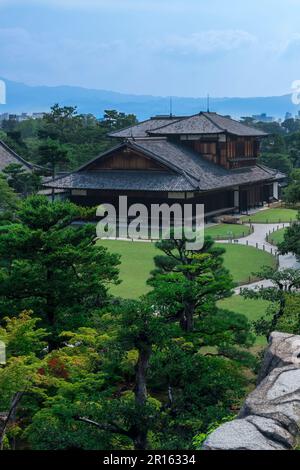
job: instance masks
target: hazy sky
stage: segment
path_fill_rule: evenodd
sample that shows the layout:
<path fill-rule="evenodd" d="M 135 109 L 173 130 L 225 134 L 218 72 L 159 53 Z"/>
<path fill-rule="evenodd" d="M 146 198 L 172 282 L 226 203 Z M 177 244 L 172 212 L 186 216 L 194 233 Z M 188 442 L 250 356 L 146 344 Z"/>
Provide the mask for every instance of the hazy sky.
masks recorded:
<path fill-rule="evenodd" d="M 294 80 L 300 79 L 300 0 L 37 0 L 0 0 L 0 76 L 30 84 L 42 84 L 53 85 L 66 84 L 140 94 L 194 96 L 203 96 L 209 93 L 214 96 L 241 96 L 276 95 L 288 93 Z"/>

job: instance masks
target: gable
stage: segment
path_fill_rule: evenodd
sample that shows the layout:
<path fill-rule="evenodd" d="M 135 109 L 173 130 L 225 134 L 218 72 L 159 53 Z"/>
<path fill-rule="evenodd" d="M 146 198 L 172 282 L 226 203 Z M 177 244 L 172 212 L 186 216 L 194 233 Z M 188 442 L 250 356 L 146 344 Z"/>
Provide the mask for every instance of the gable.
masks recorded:
<path fill-rule="evenodd" d="M 170 169 L 148 156 L 143 154 L 143 153 L 128 147 L 123 147 L 117 149 L 110 153 L 102 156 L 86 165 L 84 169 L 86 171 L 109 170 L 129 170 L 146 171 L 144 170 L 153 171 L 165 171 Z"/>

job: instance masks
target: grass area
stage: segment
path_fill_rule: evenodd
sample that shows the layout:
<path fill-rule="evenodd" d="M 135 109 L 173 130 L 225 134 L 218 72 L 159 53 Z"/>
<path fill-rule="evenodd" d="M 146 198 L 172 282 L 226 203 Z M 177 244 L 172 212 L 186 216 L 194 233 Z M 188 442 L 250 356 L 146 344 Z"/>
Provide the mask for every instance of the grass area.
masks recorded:
<path fill-rule="evenodd" d="M 251 233 L 250 227 L 245 225 L 233 224 L 220 224 L 212 226 L 205 228 L 205 235 L 209 235 L 214 239 L 225 240 L 231 238 L 239 238 L 247 236 Z"/>
<path fill-rule="evenodd" d="M 225 265 L 232 275 L 235 282 L 239 284 L 244 284 L 258 280 L 251 274 L 260 270 L 262 266 L 271 266 L 276 268 L 276 261 L 275 257 L 268 253 L 250 246 L 230 244 L 217 244 L 225 248 L 224 261 Z"/>
<path fill-rule="evenodd" d="M 294 209 L 282 208 L 272 208 L 274 209 L 269 209 L 257 212 L 257 213 L 250 216 L 241 216 L 241 220 L 245 222 L 260 223 L 272 223 L 289 222 L 297 220 L 297 215 L 298 211 Z"/>
<path fill-rule="evenodd" d="M 154 267 L 153 257 L 160 253 L 152 243 L 142 242 L 133 242 L 109 240 L 102 240 L 97 243 L 100 243 L 112 252 L 121 253 L 120 278 L 123 282 L 120 285 L 112 287 L 112 293 L 125 298 L 136 298 L 146 293 L 149 289 L 146 282 L 149 277 L 150 272 Z M 225 248 L 224 261 L 225 265 L 230 271 L 235 281 L 240 284 L 244 284 L 249 282 L 249 276 L 254 272 L 258 271 L 263 265 L 267 265 L 276 267 L 276 261 L 274 257 L 268 253 L 261 251 L 249 246 L 225 244 L 218 244 Z"/>
<path fill-rule="evenodd" d="M 261 318 L 265 314 L 267 309 L 270 304 L 269 302 L 264 300 L 258 299 L 245 299 L 241 296 L 237 295 L 229 298 L 224 299 L 218 302 L 219 307 L 233 312 L 242 314 L 246 316 L 251 322 L 255 321 Z M 264 336 L 257 336 L 255 346 L 262 346 L 266 345 L 267 341 Z"/>
<path fill-rule="evenodd" d="M 272 244 L 276 246 L 277 246 L 282 242 L 284 241 L 284 235 L 286 231 L 286 228 L 283 228 L 279 230 L 272 233 L 267 237 L 267 241 Z"/>

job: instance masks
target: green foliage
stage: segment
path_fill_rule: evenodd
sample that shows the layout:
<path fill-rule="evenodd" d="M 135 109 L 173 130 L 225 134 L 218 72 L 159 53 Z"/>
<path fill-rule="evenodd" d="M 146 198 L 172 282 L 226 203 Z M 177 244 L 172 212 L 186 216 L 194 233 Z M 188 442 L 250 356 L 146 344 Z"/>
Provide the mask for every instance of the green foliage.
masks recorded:
<path fill-rule="evenodd" d="M 35 173 L 30 172 L 25 170 L 23 166 L 19 164 L 13 163 L 4 168 L 3 172 L 6 176 L 9 184 L 12 189 L 17 193 L 23 196 L 26 196 L 37 192 L 41 185 L 41 177 Z"/>
<path fill-rule="evenodd" d="M 167 312 L 169 318 L 179 319 L 181 326 L 187 331 L 192 331 L 195 313 L 199 314 L 214 306 L 216 301 L 221 298 L 229 295 L 234 284 L 228 272 L 223 265 L 223 257 L 224 249 L 217 246 L 210 238 L 206 238 L 202 251 L 196 252 L 185 250 L 185 240 L 164 240 L 157 242 L 156 247 L 162 251 L 163 255 L 155 257 L 156 270 L 153 271 L 152 276 L 148 283 L 155 289 L 148 294 L 154 304 L 158 306 L 163 305 Z"/>
<path fill-rule="evenodd" d="M 284 235 L 284 240 L 280 243 L 279 243 L 278 247 L 281 254 L 293 253 L 294 254 L 298 257 L 300 256 L 300 226 L 299 222 L 300 218 L 300 211 L 298 214 L 298 221 L 294 223 L 290 226 L 286 228 Z"/>
<path fill-rule="evenodd" d="M 282 153 L 263 153 L 259 160 L 259 162 L 271 168 L 276 169 L 286 174 L 287 175 L 289 175 L 292 170 L 292 163 L 290 158 L 288 154 Z"/>
<path fill-rule="evenodd" d="M 1 139 L 10 147 L 24 158 L 35 163 L 40 163 L 53 171 L 53 162 L 60 170 L 72 170 L 85 163 L 114 145 L 106 133 L 138 123 L 136 116 L 112 110 L 106 110 L 102 120 L 98 120 L 95 116 L 78 114 L 76 106 L 60 106 L 56 103 L 42 119 L 30 119 L 20 122 L 12 120 L 4 121 L 2 125 Z"/>
<path fill-rule="evenodd" d="M 40 354 L 42 350 L 47 344 L 44 340 L 47 335 L 45 329 L 37 328 L 37 325 L 41 319 L 32 317 L 32 312 L 23 311 L 18 317 L 9 318 L 9 317 L 4 318 L 3 322 L 5 326 L 0 328 L 0 340 L 4 342 L 6 346 L 6 353 L 8 357 L 19 356 L 24 356 L 34 354 Z"/>
<path fill-rule="evenodd" d="M 263 334 L 268 337 L 271 332 L 278 328 L 278 324 L 280 320 L 284 315 L 286 310 L 286 301 L 295 289 L 300 289 L 300 270 L 296 269 L 286 269 L 275 272 L 270 268 L 266 267 L 259 274 L 265 278 L 271 280 L 273 285 L 269 287 L 263 287 L 263 286 L 256 290 L 248 289 L 243 289 L 240 295 L 250 299 L 262 299 L 271 302 L 266 314 L 254 323 L 255 330 L 258 335 Z"/>
<path fill-rule="evenodd" d="M 284 199 L 286 203 L 291 204 L 297 204 L 300 200 L 300 170 L 298 169 L 297 169 L 292 172 L 291 177 L 291 181 L 290 183 L 284 191 Z"/>
<path fill-rule="evenodd" d="M 116 267 L 118 263 L 118 257 L 107 253 L 106 249 L 100 246 L 94 246 L 95 227 L 91 224 L 72 226 L 73 221 L 84 216 L 84 210 L 69 202 L 59 202 L 51 203 L 43 196 L 32 196 L 23 201 L 17 215 L 20 224 L 10 225 L 0 233 L 1 268 L 0 273 L 0 303 L 2 315 L 14 315 L 23 310 L 32 310 L 34 315 L 43 319 L 43 324 L 51 334 L 51 342 L 58 341 L 58 336 L 61 331 L 82 326 L 90 322 L 96 309 L 104 305 L 108 298 L 107 290 L 110 282 L 117 282 L 118 271 Z"/>
<path fill-rule="evenodd" d="M 282 316 L 278 321 L 276 326 L 279 331 L 298 335 L 300 332 L 300 311 L 299 307 L 300 301 L 300 295 L 296 293 L 291 293 L 286 298 L 286 303 L 284 312 Z"/>
<path fill-rule="evenodd" d="M 62 166 L 68 163 L 69 159 L 68 155 L 68 151 L 66 147 L 60 144 L 56 141 L 49 138 L 38 147 L 39 158 L 39 163 L 51 169 L 52 176 L 55 176 L 56 169 L 58 166 Z"/>
<path fill-rule="evenodd" d="M 16 195 L 12 189 L 11 189 L 3 175 L 0 175 L 0 209 L 2 212 L 1 216 L 5 219 L 5 214 L 3 214 L 3 210 L 5 212 L 9 212 L 16 209 L 18 205 L 18 199 Z"/>

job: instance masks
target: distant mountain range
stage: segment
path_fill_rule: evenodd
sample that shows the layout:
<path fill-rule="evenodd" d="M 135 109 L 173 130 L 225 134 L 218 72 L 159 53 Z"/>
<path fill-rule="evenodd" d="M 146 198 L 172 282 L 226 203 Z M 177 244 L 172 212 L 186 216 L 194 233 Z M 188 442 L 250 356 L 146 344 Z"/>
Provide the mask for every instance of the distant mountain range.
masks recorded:
<path fill-rule="evenodd" d="M 0 104 L 0 114 L 6 112 L 12 113 L 48 111 L 55 102 L 61 105 L 77 105 L 79 113 L 91 113 L 101 118 L 105 109 L 116 109 L 123 112 L 136 114 L 139 119 L 145 119 L 153 115 L 170 113 L 170 97 L 126 94 L 110 91 L 93 89 L 71 86 L 30 86 L 25 84 L 3 79 L 6 83 L 7 96 L 5 105 Z M 255 114 L 266 113 L 277 118 L 283 118 L 286 112 L 290 112 L 295 116 L 300 108 L 292 103 L 291 94 L 281 96 L 242 98 L 210 98 L 210 110 L 223 114 L 228 114 L 234 117 L 249 116 Z M 189 115 L 207 109 L 207 98 L 172 97 L 173 114 L 178 115 Z"/>

